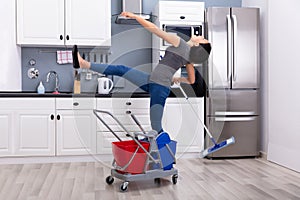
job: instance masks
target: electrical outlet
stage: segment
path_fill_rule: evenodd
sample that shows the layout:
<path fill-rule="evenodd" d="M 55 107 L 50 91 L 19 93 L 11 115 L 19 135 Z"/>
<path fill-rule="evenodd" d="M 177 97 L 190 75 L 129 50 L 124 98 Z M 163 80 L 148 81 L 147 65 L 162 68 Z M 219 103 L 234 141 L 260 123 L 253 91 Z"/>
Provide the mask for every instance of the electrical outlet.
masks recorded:
<path fill-rule="evenodd" d="M 85 79 L 87 80 L 91 80 L 92 78 L 92 73 L 86 73 L 86 75 Z"/>

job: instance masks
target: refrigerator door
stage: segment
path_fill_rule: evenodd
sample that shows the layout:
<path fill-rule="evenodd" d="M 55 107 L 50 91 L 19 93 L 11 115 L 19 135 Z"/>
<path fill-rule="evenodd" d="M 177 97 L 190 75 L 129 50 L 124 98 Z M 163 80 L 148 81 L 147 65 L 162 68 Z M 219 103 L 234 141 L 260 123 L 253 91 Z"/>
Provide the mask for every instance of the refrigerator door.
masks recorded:
<path fill-rule="evenodd" d="M 209 94 L 206 98 L 206 115 L 211 116 L 238 116 L 259 115 L 259 111 L 260 110 L 259 103 L 259 94 L 260 96 L 259 90 L 211 90 L 207 93 Z"/>
<path fill-rule="evenodd" d="M 206 13 L 206 20 L 207 24 L 206 31 L 207 36 L 206 36 L 212 45 L 212 51 L 210 55 L 208 63 L 209 63 L 208 71 L 209 79 L 209 88 L 230 88 L 231 82 L 230 84 L 231 74 L 231 59 L 232 55 L 230 50 L 231 50 L 231 27 L 230 8 L 207 8 Z"/>
<path fill-rule="evenodd" d="M 213 158 L 222 157 L 235 157 L 254 156 L 258 156 L 259 154 L 258 140 L 259 126 L 259 116 L 229 117 L 220 116 L 218 117 L 209 117 L 206 119 L 209 130 L 211 131 L 218 143 L 231 137 L 233 135 L 235 139 L 235 143 L 229 146 L 207 156 Z M 205 148 L 213 146 L 212 142 L 206 136 L 206 146 Z"/>
<path fill-rule="evenodd" d="M 255 8 L 232 8 L 232 17 L 233 39 L 233 57 L 232 80 L 232 89 L 241 88 L 259 88 L 259 25 L 259 9 Z"/>

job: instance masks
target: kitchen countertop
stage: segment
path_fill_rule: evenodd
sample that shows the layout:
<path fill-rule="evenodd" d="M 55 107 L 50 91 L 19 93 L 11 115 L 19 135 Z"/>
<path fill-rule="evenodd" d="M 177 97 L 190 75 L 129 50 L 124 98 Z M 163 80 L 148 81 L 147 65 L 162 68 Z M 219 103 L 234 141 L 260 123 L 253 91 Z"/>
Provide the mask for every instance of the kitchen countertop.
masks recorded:
<path fill-rule="evenodd" d="M 58 94 L 54 94 L 50 92 L 46 92 L 45 94 L 39 94 L 35 92 L 30 91 L 19 91 L 21 92 L 15 91 L 0 91 L 0 98 L 7 98 L 22 97 L 26 98 L 43 97 L 67 98 L 71 98 L 74 97 L 78 98 L 83 97 L 91 97 L 102 98 L 106 97 L 119 98 L 128 98 L 130 97 L 135 98 L 139 98 L 150 97 L 149 93 L 143 92 L 125 93 L 127 92 L 115 92 L 108 94 L 88 93 L 74 94 L 70 92 L 62 92 Z M 170 93 L 169 97 L 184 97 L 180 90 L 178 89 L 172 89 Z M 189 94 L 187 90 L 187 95 L 190 97 L 196 97 L 192 94 Z"/>
<path fill-rule="evenodd" d="M 70 97 L 68 98 L 77 97 L 75 98 L 84 97 L 97 97 L 95 98 L 110 97 L 118 98 L 127 97 L 140 98 L 145 97 L 149 97 L 149 94 L 147 93 L 118 93 L 103 94 L 91 93 L 87 93 L 75 94 L 68 92 L 62 92 L 58 94 L 48 93 L 43 94 L 39 94 L 34 92 L 0 92 L 0 98 L 20 97 L 32 98 L 37 97 L 48 97 L 63 98 Z"/>

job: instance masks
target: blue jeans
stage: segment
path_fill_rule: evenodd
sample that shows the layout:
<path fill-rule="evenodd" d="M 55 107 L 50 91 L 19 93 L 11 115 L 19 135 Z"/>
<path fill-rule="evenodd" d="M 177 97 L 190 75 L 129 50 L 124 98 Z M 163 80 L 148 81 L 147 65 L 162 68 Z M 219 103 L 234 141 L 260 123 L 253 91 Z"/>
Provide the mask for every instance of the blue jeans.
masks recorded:
<path fill-rule="evenodd" d="M 154 83 L 149 81 L 150 74 L 139 70 L 122 65 L 115 65 L 101 64 L 91 63 L 91 70 L 93 70 L 106 75 L 116 75 L 126 79 L 134 84 L 138 87 L 150 94 L 150 117 L 151 125 L 152 129 L 157 131 L 159 133 L 163 131 L 162 126 L 162 120 L 165 102 L 170 93 L 170 88 L 165 86 Z"/>

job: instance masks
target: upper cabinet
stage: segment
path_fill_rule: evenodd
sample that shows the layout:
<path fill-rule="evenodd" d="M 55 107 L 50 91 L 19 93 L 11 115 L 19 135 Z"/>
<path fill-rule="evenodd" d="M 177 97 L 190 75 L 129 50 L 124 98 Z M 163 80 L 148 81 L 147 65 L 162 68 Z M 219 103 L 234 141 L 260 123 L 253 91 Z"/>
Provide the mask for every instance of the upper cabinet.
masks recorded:
<path fill-rule="evenodd" d="M 17 44 L 27 46 L 71 46 L 75 44 L 82 46 L 111 46 L 111 1 L 107 0 L 42 0 L 17 0 Z"/>

